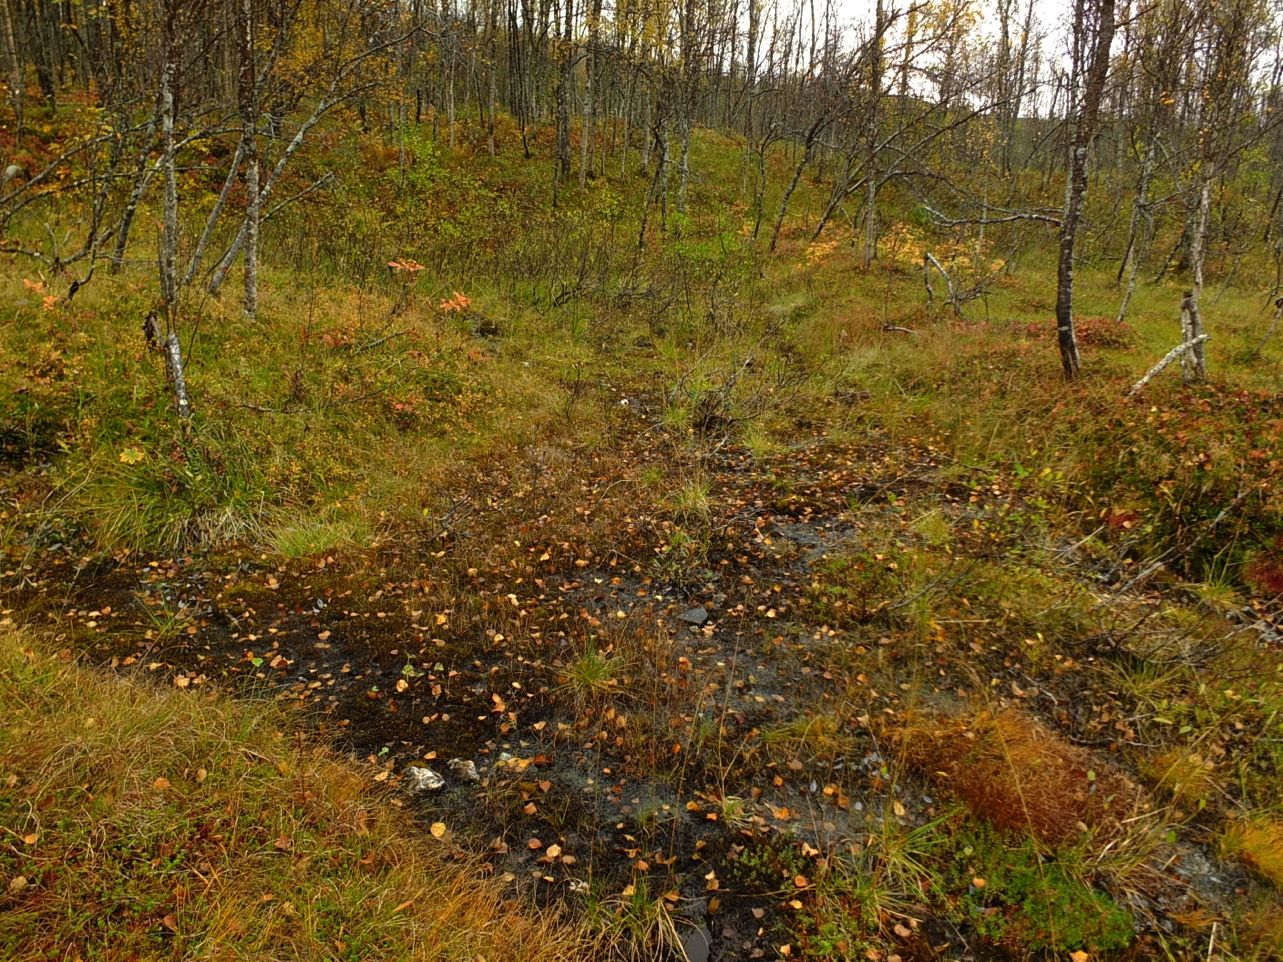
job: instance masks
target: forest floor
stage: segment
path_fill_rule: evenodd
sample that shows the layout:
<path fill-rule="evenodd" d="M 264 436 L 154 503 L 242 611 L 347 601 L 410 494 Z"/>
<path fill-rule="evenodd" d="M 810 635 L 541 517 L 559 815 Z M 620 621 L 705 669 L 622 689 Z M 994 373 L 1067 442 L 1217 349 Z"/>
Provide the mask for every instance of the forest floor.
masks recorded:
<path fill-rule="evenodd" d="M 317 731 L 370 762 L 372 781 L 405 782 L 407 766 L 425 766 L 445 777 L 440 791 L 413 794 L 416 812 L 478 842 L 493 872 L 542 903 L 589 904 L 629 939 L 663 939 L 665 916 L 692 958 L 730 959 L 879 951 L 904 958 L 1014 958 L 1032 942 L 1060 948 L 1120 948 L 1131 941 L 1132 916 L 1146 921 L 1142 942 L 1180 933 L 1173 921 L 1228 918 L 1252 883 L 1245 869 L 1206 844 L 1207 819 L 1140 785 L 1118 757 L 1120 746 L 1146 747 L 1157 692 L 1181 689 L 1179 661 L 1143 663 L 1121 630 L 1143 622 L 1148 645 L 1175 651 L 1207 642 L 1207 628 L 1190 629 L 1179 584 L 1141 589 L 1076 543 L 1030 544 L 1020 493 L 959 477 L 930 446 L 895 446 L 872 434 L 857 445 L 811 440 L 760 457 L 730 445 L 702 457 L 676 503 L 653 514 L 637 491 L 646 465 L 676 457 L 658 438 L 647 398 L 637 398 L 612 419 L 609 438 L 595 451 L 548 449 L 474 481 L 486 501 L 443 520 L 436 538 L 291 562 L 264 555 L 82 562 L 55 554 L 18 571 L 5 614 L 108 667 L 193 691 L 207 685 L 300 706 Z M 986 817 L 1063 840 L 1092 817 L 1095 785 L 1114 792 L 1064 860 L 1067 878 L 1022 904 L 1000 888 L 975 888 L 993 854 L 964 854 Z M 1034 759 L 1008 758 L 1022 793 L 1045 800 L 968 796 L 971 812 L 951 798 L 951 780 L 919 763 L 905 734 L 926 738 L 926 758 L 963 756 L 991 724 L 1016 726 L 1003 739 L 1047 740 Z M 703 532 L 701 558 L 664 574 L 673 517 Z M 1266 652 L 1280 639 L 1265 613 L 1230 623 L 1229 633 Z M 1227 715 L 1222 753 L 1256 734 Z M 1091 879 L 1117 904 L 1097 900 L 1081 879 Z M 1046 871 L 1036 859 L 1014 871 Z"/>
<path fill-rule="evenodd" d="M 1070 387 L 1056 382 L 1047 276 L 1034 266 L 1009 275 L 964 318 L 923 302 L 919 275 L 894 261 L 861 273 L 853 253 L 805 247 L 799 229 L 779 261 L 746 272 L 712 241 L 687 255 L 704 272 L 636 276 L 609 297 L 470 286 L 471 302 L 416 300 L 396 285 L 297 291 L 292 273 L 269 277 L 261 327 L 244 335 L 211 323 L 193 378 L 204 420 L 186 440 L 175 433 L 125 286 L 87 294 L 58 318 L 33 303 L 4 337 L 16 374 L 3 437 L 5 503 L 0 622 L 148 688 L 237 694 L 281 721 L 353 756 L 371 792 L 392 788 L 431 842 L 456 846 L 525 913 L 552 907 L 595 942 L 583 957 L 932 959 L 1273 957 L 1280 949 L 1283 735 L 1283 542 L 1278 542 L 1278 352 L 1247 358 L 1258 324 L 1257 291 L 1226 288 L 1212 385 L 1182 389 L 1174 371 L 1130 401 L 1124 391 L 1173 340 L 1166 286 L 1141 293 L 1131 325 L 1090 317 L 1083 325 L 1088 378 Z M 32 851 L 0 850 L 0 870 L 27 881 L 0 898 L 0 912 L 17 913 L 41 886 Z M 1083 302 L 1103 312 L 1115 296 L 1106 279 L 1083 271 Z M 662 276 L 687 287 L 685 308 L 655 292 Z M 8 794 L 6 820 L 41 801 Z"/>

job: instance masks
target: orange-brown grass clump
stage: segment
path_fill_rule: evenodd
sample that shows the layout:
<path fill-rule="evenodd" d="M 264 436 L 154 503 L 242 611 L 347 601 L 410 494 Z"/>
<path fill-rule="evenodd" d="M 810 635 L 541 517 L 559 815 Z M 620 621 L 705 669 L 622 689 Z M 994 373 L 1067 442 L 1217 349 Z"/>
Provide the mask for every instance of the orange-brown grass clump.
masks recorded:
<path fill-rule="evenodd" d="M 1225 852 L 1237 858 L 1257 873 L 1277 886 L 1283 887 L 1283 821 L 1258 816 L 1232 822 L 1226 830 L 1222 844 Z"/>
<path fill-rule="evenodd" d="M 1120 324 L 1113 316 L 1096 316 L 1076 317 L 1076 335 L 1080 342 L 1088 346 L 1115 348 L 1130 348 L 1135 346 L 1138 339 L 1134 330 L 1125 323 Z"/>
<path fill-rule="evenodd" d="M 896 733 L 907 759 L 964 802 L 975 815 L 1004 830 L 1029 832 L 1046 844 L 1059 845 L 1090 831 L 1100 838 L 1117 837 L 1123 820 L 1132 815 L 1141 804 L 1140 788 L 1125 775 L 1094 760 L 1088 752 L 1068 743 L 1034 719 L 1014 711 L 913 719 Z"/>

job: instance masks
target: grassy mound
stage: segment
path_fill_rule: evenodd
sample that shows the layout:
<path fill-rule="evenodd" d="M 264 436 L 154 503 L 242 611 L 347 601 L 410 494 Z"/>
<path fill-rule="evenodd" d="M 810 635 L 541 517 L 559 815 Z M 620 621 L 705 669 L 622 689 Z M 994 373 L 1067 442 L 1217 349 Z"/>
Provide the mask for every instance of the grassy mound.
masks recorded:
<path fill-rule="evenodd" d="M 286 737 L 277 729 L 284 719 L 262 706 L 148 686 L 89 671 L 11 631 L 0 632 L 0 699 L 8 707 L 0 736 L 0 915 L 0 957 L 7 959 L 165 959 L 508 960 L 582 957 L 583 946 L 548 917 L 517 907 L 450 843 L 449 831 L 421 832 L 354 767 Z"/>
<path fill-rule="evenodd" d="M 1049 844 L 1063 843 L 1085 828 L 1111 837 L 1140 804 L 1140 791 L 1124 774 L 1094 765 L 1091 754 L 1062 740 L 1034 719 L 1011 710 L 995 716 L 984 712 L 972 717 L 953 717 L 905 729 L 902 734 L 906 756 L 964 801 L 974 814 L 1003 829 L 1027 832 Z"/>

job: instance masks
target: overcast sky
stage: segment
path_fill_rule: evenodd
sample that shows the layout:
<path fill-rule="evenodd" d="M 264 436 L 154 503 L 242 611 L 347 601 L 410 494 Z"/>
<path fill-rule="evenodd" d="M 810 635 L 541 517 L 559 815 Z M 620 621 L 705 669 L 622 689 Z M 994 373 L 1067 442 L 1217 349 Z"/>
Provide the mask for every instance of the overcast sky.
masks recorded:
<path fill-rule="evenodd" d="M 1036 34 L 1044 38 L 1042 49 L 1045 57 L 1058 58 L 1064 51 L 1064 36 L 1067 29 L 1071 0 L 1033 0 Z M 841 24 L 848 32 L 873 22 L 876 0 L 832 0 Z M 981 16 L 983 25 L 980 29 L 990 36 L 996 36 L 997 17 L 993 0 L 973 0 L 973 7 Z M 809 12 L 813 5 L 817 15 L 821 17 L 825 0 L 783 0 L 780 10 L 781 19 L 792 9 L 792 2 L 802 2 L 804 22 L 809 21 Z M 901 11 L 905 10 L 909 3 L 922 0 L 883 0 L 884 7 Z M 1017 10 L 1013 12 L 1013 19 L 1022 23 L 1028 0 L 1014 0 Z"/>

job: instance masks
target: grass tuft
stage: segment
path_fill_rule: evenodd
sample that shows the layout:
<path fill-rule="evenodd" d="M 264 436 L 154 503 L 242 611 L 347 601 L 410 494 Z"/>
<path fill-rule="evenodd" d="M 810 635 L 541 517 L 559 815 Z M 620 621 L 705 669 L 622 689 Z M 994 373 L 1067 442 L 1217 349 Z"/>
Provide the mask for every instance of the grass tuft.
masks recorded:
<path fill-rule="evenodd" d="M 606 898 L 588 897 L 584 915 L 585 927 L 595 935 L 594 957 L 629 962 L 648 962 L 653 959 L 685 959 L 681 936 L 669 895 L 654 896 L 648 878 L 639 877 L 616 895 Z"/>
<path fill-rule="evenodd" d="M 590 648 L 566 666 L 562 673 L 563 687 L 578 702 L 582 704 L 597 698 L 614 689 L 618 683 L 617 677 L 622 668 L 620 659 L 616 656 L 603 653 L 594 648 Z"/>
<path fill-rule="evenodd" d="M 679 521 L 689 525 L 707 524 L 711 516 L 710 495 L 710 486 L 706 480 L 697 478 L 688 480 L 671 493 L 667 499 L 670 510 Z"/>
<path fill-rule="evenodd" d="M 907 759 L 962 800 L 976 816 L 1002 830 L 1030 833 L 1045 844 L 1060 845 L 1091 833 L 1101 840 L 1118 836 L 1123 823 L 1143 804 L 1139 788 L 1121 772 L 1094 761 L 1087 751 L 1072 745 L 1034 719 L 1014 711 L 983 713 L 910 721 L 897 732 Z"/>
<path fill-rule="evenodd" d="M 1152 778 L 1157 787 L 1170 795 L 1178 804 L 1192 806 L 1201 811 L 1221 789 L 1221 780 L 1218 776 L 1214 762 L 1195 751 L 1182 748 L 1174 748 L 1157 755 L 1144 766 L 1144 773 Z"/>
<path fill-rule="evenodd" d="M 271 530 L 268 535 L 269 544 L 276 553 L 291 559 L 302 559 L 313 558 L 333 551 L 357 547 L 369 539 L 369 529 L 357 519 L 345 519 L 325 520 L 318 517 L 279 525 Z"/>
<path fill-rule="evenodd" d="M 1278 887 L 1283 888 L 1283 821 L 1265 816 L 1255 816 L 1231 822 L 1222 839 L 1222 847 L 1226 854 L 1233 856 Z"/>

